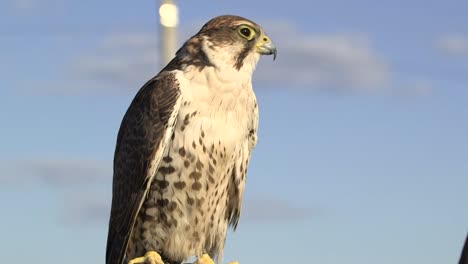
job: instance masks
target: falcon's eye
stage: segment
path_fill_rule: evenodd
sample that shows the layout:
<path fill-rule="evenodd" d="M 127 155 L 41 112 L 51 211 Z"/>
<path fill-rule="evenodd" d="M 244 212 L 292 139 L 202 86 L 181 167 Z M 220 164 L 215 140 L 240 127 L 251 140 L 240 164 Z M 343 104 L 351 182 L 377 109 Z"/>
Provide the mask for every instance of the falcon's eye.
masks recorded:
<path fill-rule="evenodd" d="M 238 31 L 240 35 L 248 40 L 252 40 L 253 39 L 255 35 L 255 32 L 251 27 L 244 25 L 240 27 Z"/>
<path fill-rule="evenodd" d="M 251 33 L 250 29 L 246 28 L 242 28 L 240 32 L 246 37 L 249 37 Z"/>

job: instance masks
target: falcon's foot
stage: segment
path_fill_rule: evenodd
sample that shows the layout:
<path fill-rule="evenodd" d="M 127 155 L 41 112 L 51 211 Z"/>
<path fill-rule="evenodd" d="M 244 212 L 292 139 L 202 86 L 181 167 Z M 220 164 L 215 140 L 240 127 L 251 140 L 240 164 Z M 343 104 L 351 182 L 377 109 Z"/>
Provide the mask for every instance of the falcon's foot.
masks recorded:
<path fill-rule="evenodd" d="M 193 263 L 196 264 L 215 264 L 211 257 L 207 254 L 203 254 L 202 256 L 198 258 L 197 262 Z"/>
<path fill-rule="evenodd" d="M 153 251 L 149 251 L 142 257 L 135 258 L 129 261 L 128 264 L 164 264 L 161 257 L 157 252 Z"/>
<path fill-rule="evenodd" d="M 203 254 L 200 258 L 199 257 L 196 263 L 193 264 L 215 264 L 211 257 L 207 254 Z M 238 264 L 240 263 L 236 261 L 235 262 L 231 262 L 228 264 Z"/>

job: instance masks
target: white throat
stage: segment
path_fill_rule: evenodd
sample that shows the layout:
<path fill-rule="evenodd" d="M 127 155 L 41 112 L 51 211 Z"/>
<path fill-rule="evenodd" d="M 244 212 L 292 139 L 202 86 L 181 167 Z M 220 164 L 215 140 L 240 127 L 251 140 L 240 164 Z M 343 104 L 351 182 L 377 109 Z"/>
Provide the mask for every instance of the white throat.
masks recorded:
<path fill-rule="evenodd" d="M 237 56 L 242 52 L 243 46 L 240 45 L 236 46 L 231 45 L 229 46 L 216 46 L 205 37 L 201 47 L 203 52 L 205 53 L 208 59 L 214 66 L 214 73 L 218 74 L 218 78 L 223 82 L 236 82 L 244 84 L 246 83 L 250 83 L 252 78 L 253 73 L 260 58 L 260 54 L 256 52 L 251 52 L 244 58 L 242 66 L 238 70 L 236 67 Z"/>

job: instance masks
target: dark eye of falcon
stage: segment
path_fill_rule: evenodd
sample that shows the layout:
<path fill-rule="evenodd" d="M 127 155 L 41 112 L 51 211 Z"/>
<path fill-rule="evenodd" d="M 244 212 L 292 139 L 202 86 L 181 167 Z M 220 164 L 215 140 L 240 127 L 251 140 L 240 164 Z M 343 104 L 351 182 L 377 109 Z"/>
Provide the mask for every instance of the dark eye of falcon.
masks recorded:
<path fill-rule="evenodd" d="M 243 33 L 241 34 L 248 38 L 248 36 L 249 38 L 251 34 L 251 30 L 247 28 L 242 28 L 240 32 Z"/>
<path fill-rule="evenodd" d="M 238 30 L 239 35 L 248 40 L 252 40 L 255 36 L 255 32 L 251 27 L 246 25 L 243 25 L 239 27 Z"/>

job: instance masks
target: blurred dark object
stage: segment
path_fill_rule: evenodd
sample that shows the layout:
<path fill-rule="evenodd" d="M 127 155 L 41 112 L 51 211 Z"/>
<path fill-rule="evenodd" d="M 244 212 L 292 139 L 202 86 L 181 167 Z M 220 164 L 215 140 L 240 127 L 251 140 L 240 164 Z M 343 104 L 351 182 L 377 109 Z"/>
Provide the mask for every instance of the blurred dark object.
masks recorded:
<path fill-rule="evenodd" d="M 468 234 L 467 237 L 465 241 L 465 242 L 461 255 L 460 259 L 459 264 L 468 264 Z"/>

